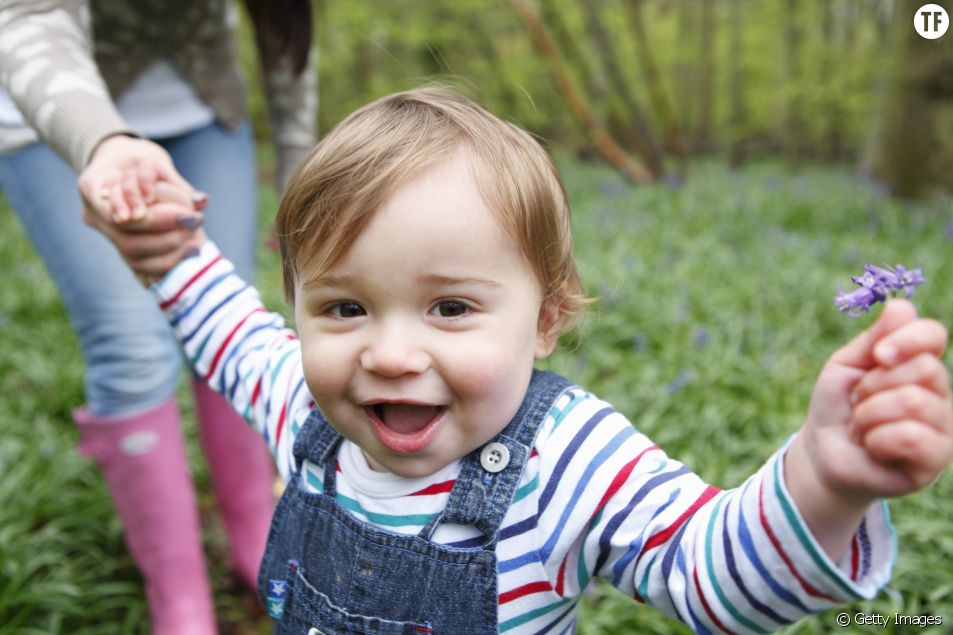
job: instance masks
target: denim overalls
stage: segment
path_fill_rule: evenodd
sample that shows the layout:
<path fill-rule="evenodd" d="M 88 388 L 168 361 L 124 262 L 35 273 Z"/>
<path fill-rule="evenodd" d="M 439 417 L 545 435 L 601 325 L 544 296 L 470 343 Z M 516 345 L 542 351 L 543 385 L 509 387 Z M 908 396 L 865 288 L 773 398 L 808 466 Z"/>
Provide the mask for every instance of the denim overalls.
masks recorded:
<path fill-rule="evenodd" d="M 493 441 L 465 456 L 445 509 L 434 517 L 417 535 L 399 535 L 356 519 L 335 500 L 335 456 L 342 438 L 315 407 L 296 439 L 293 450 L 298 466 L 306 459 L 324 468 L 324 494 L 306 493 L 300 485 L 300 471 L 291 479 L 276 509 L 259 577 L 259 593 L 274 618 L 276 634 L 327 635 L 355 634 L 410 635 L 437 633 L 444 635 L 485 635 L 497 632 L 498 604 L 496 546 L 500 525 L 508 509 L 540 426 L 557 398 L 570 384 L 567 379 L 535 369 L 525 399 L 511 422 Z M 477 527 L 485 537 L 482 545 L 474 548 L 451 548 L 430 541 L 440 522 Z"/>

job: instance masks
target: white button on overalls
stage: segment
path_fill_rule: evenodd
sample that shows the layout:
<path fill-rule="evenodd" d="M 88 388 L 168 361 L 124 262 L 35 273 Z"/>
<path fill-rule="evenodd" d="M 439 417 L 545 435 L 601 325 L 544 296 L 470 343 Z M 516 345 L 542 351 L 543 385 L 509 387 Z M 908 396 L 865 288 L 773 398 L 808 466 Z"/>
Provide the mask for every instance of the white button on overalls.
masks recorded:
<path fill-rule="evenodd" d="M 480 458 L 481 465 L 487 472 L 496 473 L 504 469 L 509 464 L 510 454 L 508 448 L 500 442 L 492 442 L 483 447 Z"/>

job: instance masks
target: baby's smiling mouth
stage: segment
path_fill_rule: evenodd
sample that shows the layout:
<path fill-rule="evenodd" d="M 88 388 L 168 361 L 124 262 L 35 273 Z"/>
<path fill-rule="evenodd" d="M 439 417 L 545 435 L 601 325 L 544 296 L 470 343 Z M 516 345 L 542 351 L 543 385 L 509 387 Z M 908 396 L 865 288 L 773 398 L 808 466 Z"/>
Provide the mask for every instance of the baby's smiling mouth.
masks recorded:
<path fill-rule="evenodd" d="M 420 451 L 428 445 L 436 434 L 438 425 L 446 411 L 446 406 L 427 404 L 392 402 L 378 402 L 364 405 L 363 409 L 371 423 L 376 435 L 383 445 L 396 452 L 407 453 Z"/>
<path fill-rule="evenodd" d="M 415 434 L 427 426 L 441 410 L 440 406 L 399 403 L 379 403 L 371 406 L 375 414 L 385 426 L 397 433 L 407 435 Z"/>

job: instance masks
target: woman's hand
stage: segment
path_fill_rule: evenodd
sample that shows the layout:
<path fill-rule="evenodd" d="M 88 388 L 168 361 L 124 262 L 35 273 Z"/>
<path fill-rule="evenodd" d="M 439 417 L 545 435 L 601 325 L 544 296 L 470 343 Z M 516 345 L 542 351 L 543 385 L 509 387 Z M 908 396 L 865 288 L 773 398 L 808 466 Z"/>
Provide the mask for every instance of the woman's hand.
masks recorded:
<path fill-rule="evenodd" d="M 96 147 L 87 166 L 79 176 L 78 185 L 87 212 L 107 222 L 123 223 L 144 218 L 147 206 L 157 201 L 156 185 L 162 181 L 181 188 L 191 196 L 195 189 L 177 172 L 170 156 L 162 147 L 152 141 L 120 134 L 106 138 Z"/>
<path fill-rule="evenodd" d="M 151 183 L 150 204 L 146 205 L 144 198 L 142 212 L 135 218 L 118 223 L 94 211 L 88 206 L 84 208 L 84 222 L 104 234 L 116 247 L 125 261 L 143 284 L 147 286 L 158 280 L 181 260 L 196 252 L 207 239 L 201 228 L 204 218 L 200 211 L 208 201 L 207 196 L 196 197 L 196 191 L 159 180 Z M 139 179 L 136 169 L 130 169 L 121 175 L 124 181 Z"/>

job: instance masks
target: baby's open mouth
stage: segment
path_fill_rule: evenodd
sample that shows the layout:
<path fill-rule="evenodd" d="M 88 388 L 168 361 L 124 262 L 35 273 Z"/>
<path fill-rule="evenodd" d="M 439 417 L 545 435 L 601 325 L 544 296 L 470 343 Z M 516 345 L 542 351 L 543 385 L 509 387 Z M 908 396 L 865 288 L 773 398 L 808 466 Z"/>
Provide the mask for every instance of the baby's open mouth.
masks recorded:
<path fill-rule="evenodd" d="M 424 429 L 442 410 L 441 406 L 394 403 L 379 403 L 371 406 L 374 414 L 387 428 L 399 434 L 412 435 Z"/>
<path fill-rule="evenodd" d="M 406 403 L 382 402 L 363 406 L 364 410 L 372 424 L 379 440 L 390 449 L 399 452 L 417 452 L 427 446 L 434 437 L 437 427 L 446 411 L 446 406 Z"/>

